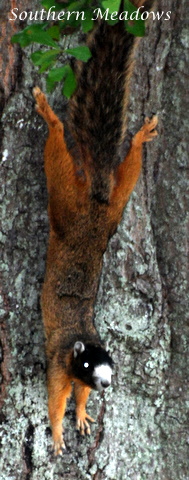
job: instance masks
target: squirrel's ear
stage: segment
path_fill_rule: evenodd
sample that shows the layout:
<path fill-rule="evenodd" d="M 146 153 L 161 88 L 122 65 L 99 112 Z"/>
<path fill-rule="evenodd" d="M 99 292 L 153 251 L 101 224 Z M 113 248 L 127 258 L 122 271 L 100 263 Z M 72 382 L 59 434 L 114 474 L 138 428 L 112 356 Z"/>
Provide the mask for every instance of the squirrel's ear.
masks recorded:
<path fill-rule="evenodd" d="M 74 357 L 76 358 L 78 354 L 80 354 L 85 350 L 85 346 L 81 341 L 77 341 L 74 345 Z"/>

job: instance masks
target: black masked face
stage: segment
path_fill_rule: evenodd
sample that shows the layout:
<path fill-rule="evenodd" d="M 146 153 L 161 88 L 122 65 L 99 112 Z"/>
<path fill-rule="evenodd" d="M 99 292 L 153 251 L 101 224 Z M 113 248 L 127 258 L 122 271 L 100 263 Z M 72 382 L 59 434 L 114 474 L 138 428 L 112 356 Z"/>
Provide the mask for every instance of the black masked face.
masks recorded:
<path fill-rule="evenodd" d="M 85 344 L 79 341 L 75 343 L 74 347 L 72 365 L 72 369 L 74 376 L 82 381 L 91 388 L 101 391 L 106 388 L 111 384 L 111 378 L 112 372 L 113 362 L 109 355 L 100 345 L 90 344 Z"/>

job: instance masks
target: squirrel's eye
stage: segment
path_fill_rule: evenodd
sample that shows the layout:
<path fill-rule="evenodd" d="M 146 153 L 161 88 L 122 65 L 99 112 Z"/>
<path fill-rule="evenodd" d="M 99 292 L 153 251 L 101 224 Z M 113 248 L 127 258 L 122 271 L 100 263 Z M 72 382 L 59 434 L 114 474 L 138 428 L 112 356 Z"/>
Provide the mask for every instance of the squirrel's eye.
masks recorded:
<path fill-rule="evenodd" d="M 84 365 L 85 368 L 88 368 L 89 367 L 89 363 L 87 362 L 85 362 Z"/>

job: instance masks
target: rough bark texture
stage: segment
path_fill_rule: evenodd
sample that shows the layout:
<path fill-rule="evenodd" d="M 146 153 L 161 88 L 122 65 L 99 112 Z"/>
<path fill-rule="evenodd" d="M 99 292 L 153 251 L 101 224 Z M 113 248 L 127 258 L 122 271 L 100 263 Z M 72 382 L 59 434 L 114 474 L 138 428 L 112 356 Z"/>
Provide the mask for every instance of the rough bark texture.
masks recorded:
<path fill-rule="evenodd" d="M 188 0 L 158 0 L 158 10 L 172 11 L 170 22 L 162 20 L 150 23 L 147 36 L 141 42 L 131 89 L 132 93 L 129 117 L 129 131 L 135 133 L 141 125 L 145 115 L 159 114 L 159 138 L 145 148 L 142 175 L 125 211 L 124 218 L 106 253 L 96 308 L 96 326 L 111 351 L 115 364 L 114 382 L 105 395 L 92 394 L 88 406 L 89 413 L 97 419 L 90 438 L 80 438 L 75 431 L 74 406 L 73 400 L 69 403 L 65 420 L 65 438 L 67 449 L 62 458 L 53 458 L 51 447 L 51 438 L 47 413 L 47 398 L 45 380 L 44 338 L 39 305 L 40 291 L 44 273 L 48 230 L 47 201 L 42 155 L 46 132 L 45 124 L 35 115 L 31 89 L 40 80 L 29 60 L 29 49 L 20 52 L 19 48 L 10 46 L 10 38 L 17 26 L 8 21 L 8 12 L 13 8 L 35 10 L 37 2 L 10 0 L 3 0 L 0 8 L 2 32 L 1 103 L 3 114 L 1 121 L 1 256 L 1 347 L 2 351 L 1 376 L 1 476 L 2 480 L 74 479 L 105 480 L 189 480 L 188 449 L 189 445 L 188 392 L 189 345 L 188 302 L 188 229 L 189 195 L 187 127 L 189 105 L 186 91 L 187 87 L 188 34 L 187 30 Z M 56 92 L 53 105 L 64 104 L 61 95 Z"/>

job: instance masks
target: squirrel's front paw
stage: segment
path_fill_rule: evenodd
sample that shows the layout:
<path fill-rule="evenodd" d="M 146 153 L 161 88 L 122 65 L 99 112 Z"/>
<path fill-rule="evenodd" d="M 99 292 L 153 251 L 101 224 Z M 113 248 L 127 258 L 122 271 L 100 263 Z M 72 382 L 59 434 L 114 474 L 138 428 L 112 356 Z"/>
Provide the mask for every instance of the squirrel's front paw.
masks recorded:
<path fill-rule="evenodd" d="M 81 435 L 85 435 L 85 433 L 89 435 L 91 434 L 90 426 L 87 420 L 88 420 L 91 422 L 95 422 L 95 420 L 87 414 L 85 410 L 84 411 L 77 413 L 76 429 L 80 432 Z"/>

